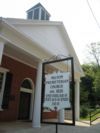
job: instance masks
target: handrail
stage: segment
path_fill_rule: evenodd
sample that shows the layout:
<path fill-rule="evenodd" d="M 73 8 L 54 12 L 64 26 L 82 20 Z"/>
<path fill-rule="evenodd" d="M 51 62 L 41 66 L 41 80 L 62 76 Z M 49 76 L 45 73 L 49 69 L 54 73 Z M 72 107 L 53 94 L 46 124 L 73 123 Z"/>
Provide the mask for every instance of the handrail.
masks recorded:
<path fill-rule="evenodd" d="M 92 112 L 96 110 L 92 110 L 91 112 L 90 110 L 90 125 L 92 125 L 92 122 L 100 118 L 99 116 L 92 120 L 93 117 L 100 113 L 100 111 L 97 111 L 97 112 L 93 114 Z"/>

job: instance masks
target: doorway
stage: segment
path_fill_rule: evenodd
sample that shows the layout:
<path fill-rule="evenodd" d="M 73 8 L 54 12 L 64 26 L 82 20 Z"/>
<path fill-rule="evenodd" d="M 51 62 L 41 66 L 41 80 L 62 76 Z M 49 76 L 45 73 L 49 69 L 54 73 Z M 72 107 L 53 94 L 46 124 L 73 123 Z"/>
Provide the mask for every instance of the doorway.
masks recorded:
<path fill-rule="evenodd" d="M 30 120 L 30 115 L 32 114 L 29 114 L 33 112 L 31 111 L 33 107 L 32 108 L 33 102 L 33 88 L 32 84 L 29 79 L 25 79 L 22 83 L 21 85 L 20 92 L 19 108 L 18 119 L 21 120 Z"/>

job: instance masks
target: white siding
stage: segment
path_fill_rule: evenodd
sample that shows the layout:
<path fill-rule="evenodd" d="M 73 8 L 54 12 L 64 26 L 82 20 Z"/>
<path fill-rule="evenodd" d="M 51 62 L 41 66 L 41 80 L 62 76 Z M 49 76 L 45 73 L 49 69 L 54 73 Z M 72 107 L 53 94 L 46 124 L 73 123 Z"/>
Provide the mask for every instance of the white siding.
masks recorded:
<path fill-rule="evenodd" d="M 65 56 L 69 55 L 69 53 L 66 47 L 67 44 L 65 44 L 64 40 L 59 30 L 56 26 L 31 26 L 33 27 L 29 26 L 22 27 L 24 26 L 20 27 L 16 27 L 20 29 L 19 30 L 23 31 L 25 35 L 26 34 L 29 37 L 37 42 L 38 42 L 38 44 L 44 48 L 48 51 L 49 51 L 54 55 L 67 55 Z"/>

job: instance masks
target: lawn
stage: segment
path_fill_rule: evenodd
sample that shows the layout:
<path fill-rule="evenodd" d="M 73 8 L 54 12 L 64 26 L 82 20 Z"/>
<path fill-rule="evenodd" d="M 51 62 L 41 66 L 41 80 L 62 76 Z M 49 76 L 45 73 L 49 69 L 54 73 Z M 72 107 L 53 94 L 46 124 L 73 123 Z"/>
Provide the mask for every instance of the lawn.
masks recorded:
<path fill-rule="evenodd" d="M 88 115 L 85 117 L 81 117 L 82 120 L 90 120 L 90 113 L 91 115 L 91 121 L 96 120 L 94 119 L 100 118 L 100 109 L 89 109 L 88 111 Z"/>

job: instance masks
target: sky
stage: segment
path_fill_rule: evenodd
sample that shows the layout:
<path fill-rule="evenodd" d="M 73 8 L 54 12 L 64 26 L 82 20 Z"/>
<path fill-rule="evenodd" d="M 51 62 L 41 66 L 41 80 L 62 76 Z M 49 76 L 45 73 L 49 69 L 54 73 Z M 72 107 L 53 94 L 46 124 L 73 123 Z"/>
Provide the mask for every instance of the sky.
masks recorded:
<path fill-rule="evenodd" d="M 32 7 L 39 2 L 46 8 L 51 15 L 50 21 L 61 21 L 63 22 L 70 39 L 77 55 L 81 64 L 88 62 L 88 58 L 87 57 L 88 53 L 87 49 L 87 45 L 93 42 L 100 42 L 100 0 L 0 0 L 0 17 L 2 17 L 7 18 L 5 17 L 12 18 L 21 18 L 26 19 L 26 11 Z M 93 12 L 93 14 L 92 13 L 88 5 L 88 1 L 90 5 Z M 96 17 L 97 23 L 95 20 L 93 16 L 94 13 L 95 19 Z"/>

